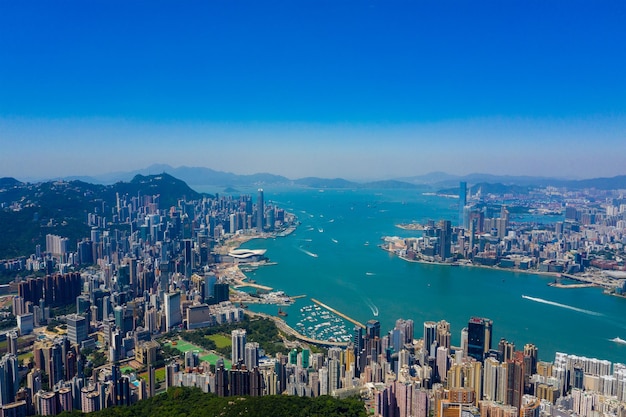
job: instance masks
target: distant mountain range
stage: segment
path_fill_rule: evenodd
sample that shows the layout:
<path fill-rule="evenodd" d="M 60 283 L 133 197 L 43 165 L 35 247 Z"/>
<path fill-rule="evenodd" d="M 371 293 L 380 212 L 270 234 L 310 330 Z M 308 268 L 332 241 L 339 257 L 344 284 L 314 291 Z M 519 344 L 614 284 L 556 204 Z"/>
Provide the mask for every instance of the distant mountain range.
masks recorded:
<path fill-rule="evenodd" d="M 464 181 L 469 185 L 486 184 L 501 184 L 507 186 L 515 186 L 532 188 L 552 186 L 555 187 L 563 187 L 574 190 L 579 189 L 593 188 L 600 189 L 626 189 L 626 175 L 622 175 L 608 178 L 598 178 L 578 180 L 544 177 L 520 176 L 498 175 L 479 173 L 475 173 L 462 176 L 451 175 L 441 172 L 434 172 L 425 175 L 419 176 L 401 178 L 398 180 L 416 184 L 423 184 L 432 186 L 436 188 L 456 186 L 458 188 L 459 182 Z"/>
<path fill-rule="evenodd" d="M 103 184 L 110 184 L 121 181 L 128 181 L 137 175 L 141 175 L 146 176 L 166 173 L 174 177 L 178 178 L 191 185 L 213 185 L 226 187 L 268 184 L 281 184 L 288 185 L 294 182 L 286 177 L 265 173 L 261 173 L 249 175 L 240 175 L 228 172 L 218 171 L 204 167 L 191 167 L 183 166 L 175 168 L 166 164 L 155 164 L 146 168 L 138 170 L 126 172 L 116 172 L 94 176 L 79 176 L 63 178 L 66 180 L 79 180 L 87 182 Z"/>
<path fill-rule="evenodd" d="M 424 175 L 369 182 L 359 182 L 338 178 L 333 179 L 314 177 L 294 179 L 268 173 L 260 173 L 248 175 L 241 175 L 228 172 L 218 171 L 204 167 L 191 167 L 183 166 L 175 168 L 166 164 L 155 164 L 143 169 L 127 172 L 117 172 L 95 176 L 79 176 L 62 178 L 66 180 L 78 180 L 91 183 L 104 184 L 110 184 L 121 181 L 128 181 L 138 175 L 152 175 L 166 173 L 178 178 L 191 185 L 209 185 L 227 188 L 258 186 L 295 186 L 315 188 L 393 188 L 397 189 L 426 188 L 436 191 L 452 188 L 457 188 L 460 181 L 468 182 L 468 186 L 480 184 L 500 184 L 504 186 L 524 187 L 529 189 L 548 186 L 565 187 L 572 190 L 589 188 L 604 189 L 626 189 L 626 175 L 607 178 L 576 180 L 557 178 L 525 176 L 496 175 L 481 173 L 475 173 L 463 176 L 453 175 L 442 172 L 434 172 Z M 521 189 L 515 188 L 516 193 Z"/>

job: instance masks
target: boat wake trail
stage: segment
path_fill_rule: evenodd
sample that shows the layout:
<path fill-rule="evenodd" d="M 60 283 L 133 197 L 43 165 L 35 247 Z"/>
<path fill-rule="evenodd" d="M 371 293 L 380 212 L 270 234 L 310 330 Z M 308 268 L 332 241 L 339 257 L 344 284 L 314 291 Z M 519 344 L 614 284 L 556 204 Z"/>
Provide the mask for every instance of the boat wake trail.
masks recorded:
<path fill-rule="evenodd" d="M 368 298 L 365 301 L 367 305 L 370 309 L 371 310 L 373 315 L 376 317 L 379 315 L 379 311 L 377 306 Z"/>
<path fill-rule="evenodd" d="M 304 249 L 300 247 L 301 248 L 298 248 L 300 251 L 312 257 L 317 258 L 318 256 L 318 255 L 314 253 Z"/>
<path fill-rule="evenodd" d="M 620 337 L 616 337 L 608 340 L 610 341 L 621 344 L 626 344 L 626 340 L 620 338 Z"/>
<path fill-rule="evenodd" d="M 575 307 L 555 302 L 539 298 L 532 297 L 524 295 L 522 295 L 522 298 L 540 303 L 546 304 L 563 308 L 579 312 L 590 315 L 597 316 L 602 316 L 603 314 L 596 312 Z"/>

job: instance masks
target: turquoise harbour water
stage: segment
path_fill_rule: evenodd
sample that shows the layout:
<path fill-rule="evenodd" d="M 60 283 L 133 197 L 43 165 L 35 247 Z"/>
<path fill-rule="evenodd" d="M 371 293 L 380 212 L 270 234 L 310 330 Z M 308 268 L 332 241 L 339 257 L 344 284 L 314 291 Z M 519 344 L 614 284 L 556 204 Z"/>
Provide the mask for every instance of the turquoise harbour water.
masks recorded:
<path fill-rule="evenodd" d="M 418 233 L 396 228 L 395 224 L 416 221 L 449 219 L 457 223 L 457 200 L 423 195 L 418 191 L 378 190 L 339 190 L 265 189 L 265 198 L 296 214 L 302 224 L 293 234 L 282 238 L 253 240 L 243 245 L 248 248 L 266 248 L 269 259 L 278 265 L 265 266 L 247 274 L 258 282 L 293 295 L 307 294 L 305 298 L 284 309 L 288 313 L 287 322 L 294 327 L 300 318 L 300 308 L 311 303 L 311 296 L 363 323 L 372 318 L 381 321 L 381 333 L 390 330 L 398 317 L 415 321 L 415 337 L 421 338 L 423 321 L 444 319 L 451 323 L 452 344 L 459 346 L 461 330 L 473 315 L 493 319 L 493 348 L 502 337 L 515 343 L 517 349 L 523 349 L 524 343 L 533 343 L 538 347 L 540 360 L 552 361 L 556 351 L 626 363 L 626 345 L 610 341 L 617 337 L 626 339 L 626 299 L 605 295 L 598 288 L 562 289 L 547 286 L 552 278 L 538 275 L 469 267 L 440 266 L 406 262 L 377 247 L 385 235 L 414 236 Z M 277 314 L 276 306 L 250 306 L 257 310 Z M 243 190 L 255 196 L 256 190 Z M 549 216 L 547 220 L 554 221 L 559 217 Z"/>

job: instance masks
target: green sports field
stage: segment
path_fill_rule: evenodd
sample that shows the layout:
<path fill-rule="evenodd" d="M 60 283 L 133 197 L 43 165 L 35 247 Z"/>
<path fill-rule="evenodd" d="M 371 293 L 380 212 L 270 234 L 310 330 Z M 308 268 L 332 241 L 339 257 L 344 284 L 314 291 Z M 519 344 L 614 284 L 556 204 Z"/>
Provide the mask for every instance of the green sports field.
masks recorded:
<path fill-rule="evenodd" d="M 120 372 L 124 374 L 129 373 L 135 371 L 134 367 L 126 366 L 120 368 Z"/>
<path fill-rule="evenodd" d="M 203 361 L 209 362 L 211 365 L 215 365 L 217 361 L 217 360 L 221 358 L 217 355 L 210 353 L 208 354 L 200 357 L 200 360 Z M 224 358 L 222 358 L 224 361 L 224 368 L 227 369 L 231 369 L 231 361 Z"/>
<path fill-rule="evenodd" d="M 159 383 L 165 381 L 165 368 L 164 367 L 155 369 L 155 381 Z M 147 371 L 142 373 L 137 375 L 147 381 L 149 380 Z"/>
<path fill-rule="evenodd" d="M 183 353 L 190 351 L 196 351 L 204 355 L 200 356 L 200 360 L 208 362 L 213 365 L 215 365 L 220 356 L 215 354 L 206 352 L 201 348 L 186 341 L 182 340 L 178 340 L 175 345 L 168 343 L 167 345 L 177 349 L 178 350 Z M 224 365 L 226 369 L 231 369 L 231 363 L 228 359 L 224 359 Z M 222 336 L 222 339 L 227 339 L 226 337 Z M 215 345 L 218 345 L 217 340 Z M 230 340 L 228 340 L 229 344 L 230 346 Z"/>
<path fill-rule="evenodd" d="M 226 347 L 230 347 L 232 344 L 231 338 L 221 334 L 213 334 L 215 335 L 204 336 L 204 337 L 213 341 L 218 349 Z"/>
<path fill-rule="evenodd" d="M 183 353 L 185 353 L 189 351 L 196 351 L 201 352 L 203 348 L 201 348 L 183 340 L 178 340 L 177 342 L 176 340 L 176 345 L 171 344 L 173 343 L 168 343 L 167 345 L 175 348 Z"/>

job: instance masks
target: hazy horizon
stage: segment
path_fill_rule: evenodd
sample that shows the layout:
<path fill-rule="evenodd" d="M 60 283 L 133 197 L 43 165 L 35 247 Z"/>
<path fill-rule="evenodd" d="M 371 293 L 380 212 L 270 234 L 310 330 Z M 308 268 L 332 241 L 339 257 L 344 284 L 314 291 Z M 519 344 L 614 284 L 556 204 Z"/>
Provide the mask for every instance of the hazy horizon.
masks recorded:
<path fill-rule="evenodd" d="M 3 2 L 0 10 L 0 177 L 49 178 L 96 175 L 141 169 L 157 163 L 179 166 L 199 166 L 240 174 L 266 172 L 294 179 L 311 176 L 363 180 L 409 177 L 439 171 L 457 175 L 477 173 L 578 178 L 610 177 L 626 173 L 623 156 L 626 144 L 626 3 L 573 1 L 473 2 L 371 2 L 205 2 L 141 4 L 114 1 L 70 2 L 63 9 L 45 1 Z"/>
<path fill-rule="evenodd" d="M 231 170 L 220 170 L 210 166 L 184 165 L 173 165 L 163 162 L 156 162 L 146 166 L 140 166 L 126 170 L 121 170 L 83 174 L 73 174 L 53 176 L 43 176 L 39 177 L 33 176 L 18 177 L 7 175 L 0 178 L 13 178 L 22 182 L 33 183 L 60 180 L 87 179 L 93 179 L 95 183 L 107 184 L 119 181 L 130 181 L 132 175 L 139 173 L 146 175 L 158 175 L 164 172 L 176 177 L 176 173 L 167 171 L 167 166 L 173 170 L 185 168 L 192 169 L 208 169 L 229 174 L 242 175 L 250 175 L 265 174 L 282 176 L 290 180 L 297 180 L 306 178 L 341 179 L 356 182 L 367 182 L 393 180 L 405 181 L 413 180 L 417 177 L 435 177 L 441 174 L 445 178 L 435 180 L 429 179 L 422 184 L 451 181 L 447 177 L 463 179 L 469 176 L 486 176 L 520 178 L 524 177 L 545 178 L 557 180 L 582 180 L 617 177 L 626 174 L 620 174 L 609 176 L 579 177 L 543 175 L 521 175 L 500 174 L 484 171 L 480 171 L 457 174 L 444 171 L 432 171 L 404 176 L 374 177 L 320 176 L 316 175 L 292 177 L 269 171 L 242 173 Z M 201 185 L 194 183 L 186 182 L 190 185 Z M 123 180 L 123 176 L 129 176 Z"/>

